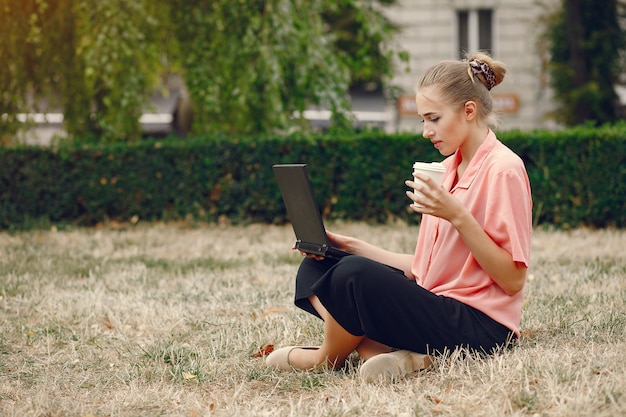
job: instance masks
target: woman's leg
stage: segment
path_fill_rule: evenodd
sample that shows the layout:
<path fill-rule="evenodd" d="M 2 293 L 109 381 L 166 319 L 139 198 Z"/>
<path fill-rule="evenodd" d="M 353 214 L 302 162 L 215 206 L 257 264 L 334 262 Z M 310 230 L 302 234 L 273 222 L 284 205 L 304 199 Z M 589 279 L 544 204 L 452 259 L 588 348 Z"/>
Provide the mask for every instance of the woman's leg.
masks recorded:
<path fill-rule="evenodd" d="M 333 367 L 340 367 L 352 351 L 356 350 L 359 355 L 366 360 L 381 353 L 389 353 L 392 349 L 388 346 L 363 336 L 355 336 L 347 331 L 336 321 L 322 304 L 316 295 L 312 294 L 311 287 L 325 274 L 336 265 L 338 261 L 331 260 L 317 261 L 307 258 L 302 263 L 299 270 L 296 283 L 296 305 L 321 318 L 324 322 L 324 342 L 318 350 L 308 349 L 295 349 L 289 353 L 289 361 L 292 366 L 303 369 L 310 369 L 321 364 L 326 363 Z"/>
<path fill-rule="evenodd" d="M 504 343 L 510 331 L 481 312 L 454 299 L 434 294 L 405 277 L 402 272 L 358 256 L 350 256 L 343 259 L 318 281 L 313 285 L 313 291 L 332 317 L 347 331 L 353 335 L 359 335 L 389 346 L 396 350 L 406 350 L 423 353 L 451 351 L 460 346 L 480 351 L 489 352 Z M 363 355 L 368 355 L 367 348 L 373 346 L 367 343 L 362 346 Z"/>
<path fill-rule="evenodd" d="M 325 364 L 332 368 L 338 368 L 342 366 L 346 358 L 355 350 L 365 360 L 382 353 L 388 353 L 393 350 L 388 346 L 362 336 L 354 336 L 341 327 L 329 313 L 316 296 L 310 296 L 309 300 L 324 321 L 324 341 L 318 350 L 305 349 L 294 349 L 289 355 L 289 361 L 292 366 L 302 369 L 311 369 L 321 364 Z"/>
<path fill-rule="evenodd" d="M 356 350 L 359 355 L 365 360 L 367 360 L 375 356 L 380 354 L 392 352 L 392 348 L 386 345 L 381 343 L 365 337 L 357 347 Z"/>
<path fill-rule="evenodd" d="M 343 366 L 346 359 L 361 343 L 366 338 L 363 336 L 356 336 L 351 334 L 347 331 L 333 318 L 315 295 L 309 297 L 309 300 L 324 322 L 324 339 L 321 346 L 317 350 L 305 349 L 293 349 L 289 355 L 289 362 L 293 367 L 301 369 L 311 369 L 320 365 L 325 365 L 333 369 L 337 369 Z"/>
<path fill-rule="evenodd" d="M 406 278 L 401 272 L 358 256 L 349 256 L 338 262 L 304 260 L 296 280 L 296 305 L 324 320 L 324 340 L 321 347 L 316 349 L 293 349 L 287 360 L 293 367 L 304 369 L 310 369 L 324 363 L 336 368 L 340 367 L 354 349 L 366 360 L 391 350 L 406 350 L 423 353 L 440 352 L 462 346 L 489 352 L 492 346 L 502 344 L 501 340 L 509 334 L 509 330 L 478 311 L 450 298 L 435 295 Z"/>

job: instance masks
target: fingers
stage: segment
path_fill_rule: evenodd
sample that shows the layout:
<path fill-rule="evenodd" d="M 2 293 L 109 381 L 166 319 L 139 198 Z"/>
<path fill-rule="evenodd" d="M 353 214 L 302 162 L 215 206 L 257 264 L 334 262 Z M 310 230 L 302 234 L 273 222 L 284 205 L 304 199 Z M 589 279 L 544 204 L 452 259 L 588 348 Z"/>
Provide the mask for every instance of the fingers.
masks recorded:
<path fill-rule="evenodd" d="M 345 242 L 345 236 L 333 233 L 327 230 L 326 229 L 326 233 L 331 243 L 335 246 L 342 249 Z"/>
<path fill-rule="evenodd" d="M 428 200 L 420 196 L 417 196 L 414 192 L 410 191 L 406 191 L 406 194 L 408 198 L 412 200 L 412 202 L 409 206 L 410 208 L 416 212 L 421 213 L 423 214 L 426 207 L 425 204 L 427 204 Z"/>
<path fill-rule="evenodd" d="M 410 188 L 417 189 L 420 191 L 430 188 L 437 187 L 437 184 L 429 176 L 417 173 L 416 172 L 416 177 L 421 181 L 415 181 L 414 179 L 406 180 L 405 185 Z"/>
<path fill-rule="evenodd" d="M 412 200 L 414 204 L 423 205 L 427 196 L 430 196 L 430 190 L 428 185 L 410 180 L 405 181 L 405 185 L 411 189 L 406 191 L 405 192 L 408 198 Z"/>
<path fill-rule="evenodd" d="M 413 210 L 419 213 L 425 213 L 425 209 L 437 201 L 437 185 L 430 177 L 418 173 L 416 176 L 420 181 L 410 180 L 406 180 L 405 185 L 413 190 L 406 190 L 407 197 L 413 202 L 410 206 Z"/>
<path fill-rule="evenodd" d="M 299 251 L 302 256 L 307 256 L 305 257 L 317 260 L 322 260 L 325 258 L 322 256 L 316 255 L 308 253 L 303 251 Z M 292 247 L 292 250 L 299 250 L 295 247 Z"/>

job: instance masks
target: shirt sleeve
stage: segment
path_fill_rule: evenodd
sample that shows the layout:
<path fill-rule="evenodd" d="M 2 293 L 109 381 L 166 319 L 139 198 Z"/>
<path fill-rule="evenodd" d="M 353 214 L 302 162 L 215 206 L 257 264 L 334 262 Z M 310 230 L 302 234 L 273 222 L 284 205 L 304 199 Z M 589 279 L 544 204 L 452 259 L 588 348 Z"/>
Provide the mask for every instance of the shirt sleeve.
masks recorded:
<path fill-rule="evenodd" d="M 503 164 L 495 164 L 496 172 L 492 173 L 493 180 L 487 201 L 485 230 L 496 243 L 510 253 L 514 261 L 522 263 L 527 267 L 529 266 L 532 228 L 532 201 L 529 181 L 524 167 L 520 160 L 518 164 L 509 164 L 503 169 L 498 169 Z"/>

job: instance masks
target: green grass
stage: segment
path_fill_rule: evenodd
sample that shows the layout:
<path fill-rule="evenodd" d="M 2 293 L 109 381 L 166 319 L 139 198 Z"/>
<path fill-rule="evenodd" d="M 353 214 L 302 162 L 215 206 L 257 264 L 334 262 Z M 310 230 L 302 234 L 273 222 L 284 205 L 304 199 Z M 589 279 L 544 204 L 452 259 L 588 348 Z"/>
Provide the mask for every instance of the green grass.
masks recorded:
<path fill-rule="evenodd" d="M 521 339 L 518 347 L 489 358 L 468 357 L 457 351 L 436 360 L 434 368 L 390 385 L 367 384 L 358 379 L 359 358 L 352 356 L 345 370 L 338 372 L 279 372 L 267 369 L 255 354 L 262 345 L 320 344 L 321 322 L 293 307 L 293 281 L 301 256 L 291 250 L 294 235 L 288 226 L 167 225 L 157 224 L 114 228 L 78 229 L 0 233 L 0 416 L 441 416 L 579 416 L 620 416 L 626 414 L 626 230 L 534 231 L 532 265 L 526 290 Z M 332 224 L 331 230 L 360 237 L 393 250 L 412 251 L 418 228 L 402 225 L 370 226 L 358 223 Z"/>

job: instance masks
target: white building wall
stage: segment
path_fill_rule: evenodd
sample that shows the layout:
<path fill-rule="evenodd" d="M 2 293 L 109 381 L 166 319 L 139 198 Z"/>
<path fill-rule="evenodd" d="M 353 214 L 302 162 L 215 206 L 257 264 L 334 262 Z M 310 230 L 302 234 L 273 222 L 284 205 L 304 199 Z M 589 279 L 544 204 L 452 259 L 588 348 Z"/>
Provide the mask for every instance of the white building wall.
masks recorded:
<path fill-rule="evenodd" d="M 406 64 L 398 62 L 396 75 L 391 83 L 400 89 L 400 95 L 413 96 L 415 84 L 420 74 L 429 66 L 446 59 L 457 59 L 457 9 L 493 9 L 493 56 L 507 65 L 507 74 L 503 83 L 493 90 L 494 97 L 503 95 L 507 98 L 515 97 L 520 105 L 514 113 L 501 113 L 499 130 L 516 129 L 530 129 L 550 127 L 550 123 L 545 116 L 551 109 L 550 95 L 545 77 L 542 73 L 542 53 L 539 46 L 538 37 L 541 32 L 540 16 L 546 11 L 535 0 L 399 0 L 397 5 L 385 9 L 389 19 L 400 27 L 402 31 L 395 37 L 399 47 L 410 53 L 409 72 L 404 71 Z M 398 113 L 396 104 L 393 100 L 390 107 L 395 114 L 395 124 L 390 130 L 405 131 L 419 131 L 418 117 L 410 115 L 402 115 Z"/>

